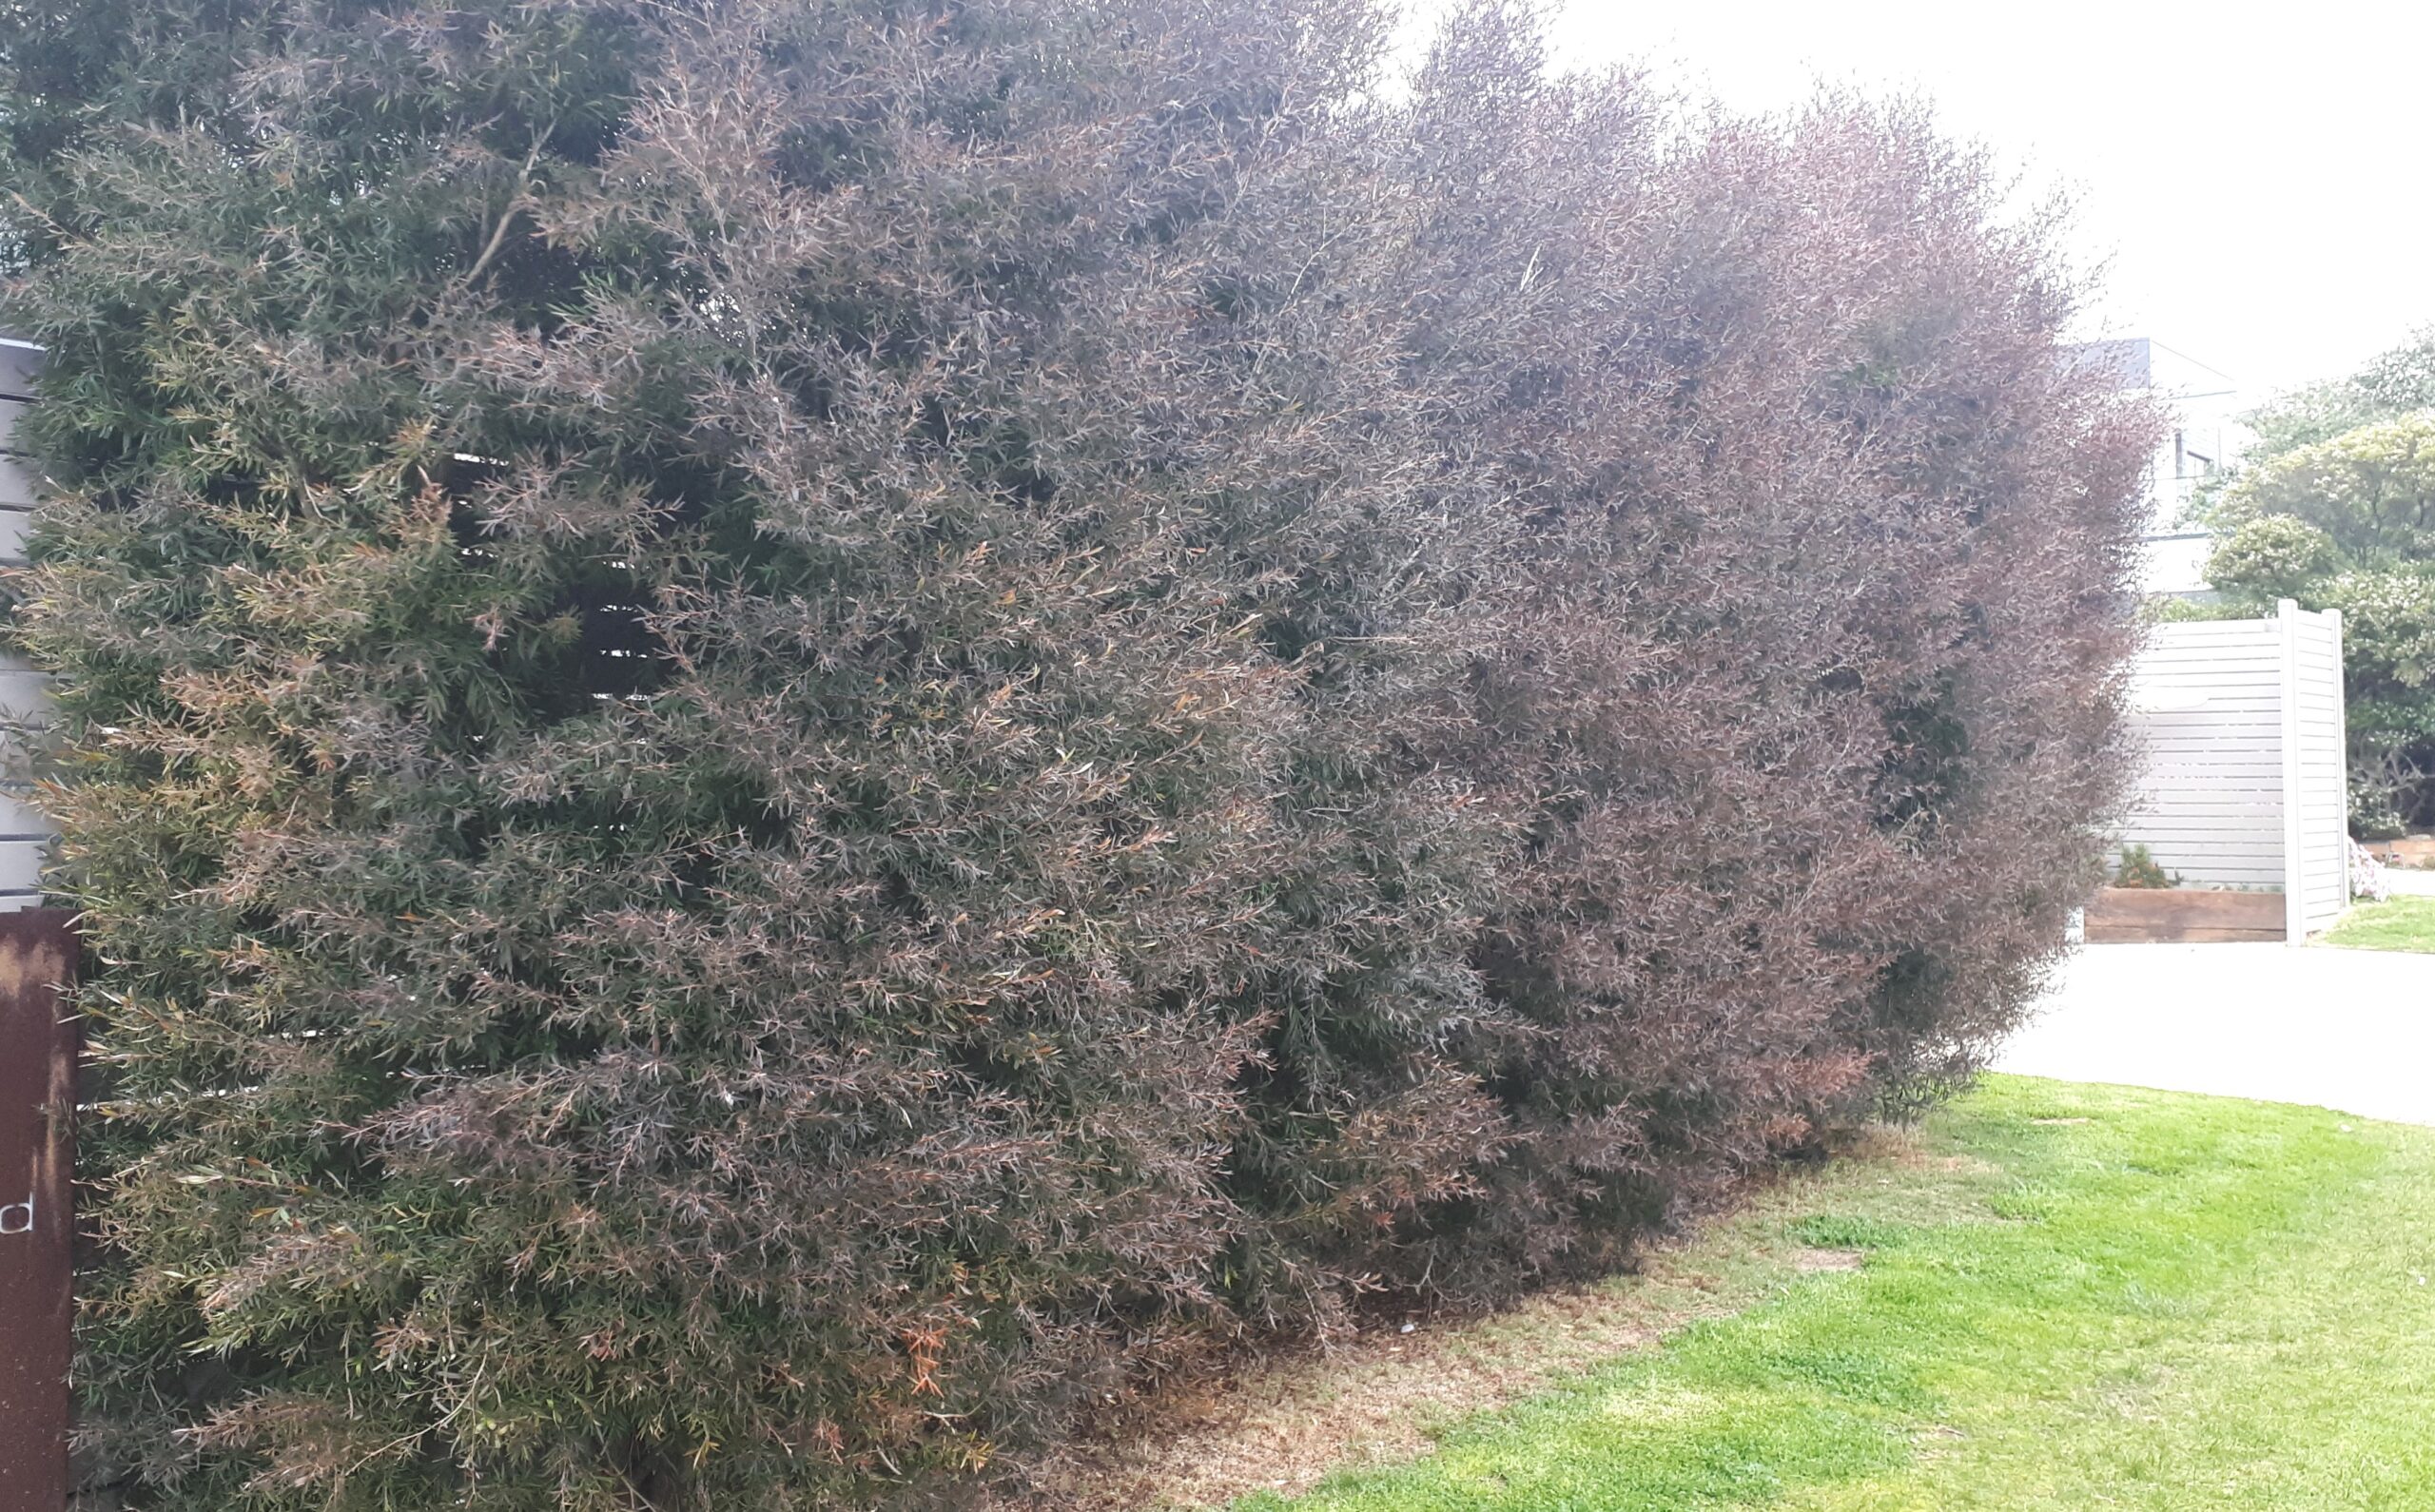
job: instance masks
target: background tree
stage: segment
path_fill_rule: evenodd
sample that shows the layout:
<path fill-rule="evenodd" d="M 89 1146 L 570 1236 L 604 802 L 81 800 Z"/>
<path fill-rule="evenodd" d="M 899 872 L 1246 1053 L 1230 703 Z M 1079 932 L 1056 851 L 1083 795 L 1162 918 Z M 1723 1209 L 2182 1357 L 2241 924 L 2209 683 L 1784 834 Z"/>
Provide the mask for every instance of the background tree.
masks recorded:
<path fill-rule="evenodd" d="M 2270 458 L 2329 439 L 2362 425 L 2393 418 L 2435 405 L 2435 328 L 2428 328 L 2368 362 L 2356 374 L 2303 387 L 2277 397 L 2243 417 L 2257 438 L 2248 454 L 2251 459 Z"/>
<path fill-rule="evenodd" d="M 2260 440 L 2211 506 L 2210 517 L 2224 536 L 2209 565 L 2209 580 L 2227 597 L 2221 612 L 2249 615 L 2289 596 L 2312 609 L 2338 609 L 2344 612 L 2354 832 L 2369 839 L 2435 824 L 2435 335 L 2427 335 L 2379 359 L 2354 377 L 2311 388 L 2265 407 L 2250 417 Z"/>

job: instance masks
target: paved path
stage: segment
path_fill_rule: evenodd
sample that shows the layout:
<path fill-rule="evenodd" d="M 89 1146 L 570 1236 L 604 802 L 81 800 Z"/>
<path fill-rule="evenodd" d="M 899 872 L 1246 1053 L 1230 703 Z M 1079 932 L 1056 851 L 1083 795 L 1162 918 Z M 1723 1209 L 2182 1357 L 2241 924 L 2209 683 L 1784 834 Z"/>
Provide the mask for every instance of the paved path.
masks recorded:
<path fill-rule="evenodd" d="M 2321 1105 L 2373 1117 L 2435 1125 L 2435 956 L 2269 943 L 2114 944 L 2081 947 L 2068 963 L 2036 1018 L 2006 1046 L 1996 1061 L 1997 1071 Z"/>

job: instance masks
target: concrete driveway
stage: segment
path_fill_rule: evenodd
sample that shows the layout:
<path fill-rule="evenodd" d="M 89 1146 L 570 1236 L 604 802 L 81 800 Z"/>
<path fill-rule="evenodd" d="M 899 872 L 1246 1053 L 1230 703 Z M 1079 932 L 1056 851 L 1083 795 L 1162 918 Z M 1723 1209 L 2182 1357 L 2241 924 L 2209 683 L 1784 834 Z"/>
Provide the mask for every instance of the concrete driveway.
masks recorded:
<path fill-rule="evenodd" d="M 2067 963 L 2034 1021 L 2008 1043 L 1995 1063 L 2003 1072 L 2319 1105 L 2371 1117 L 2435 1125 L 2435 956 L 2239 942 L 2234 944 L 2110 944 L 2080 947 Z"/>

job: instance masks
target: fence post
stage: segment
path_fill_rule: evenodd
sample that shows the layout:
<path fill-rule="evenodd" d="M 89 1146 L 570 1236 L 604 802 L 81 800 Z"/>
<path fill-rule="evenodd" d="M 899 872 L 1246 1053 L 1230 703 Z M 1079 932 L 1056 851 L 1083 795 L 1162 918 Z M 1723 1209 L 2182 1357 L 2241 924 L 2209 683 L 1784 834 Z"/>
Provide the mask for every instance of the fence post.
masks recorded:
<path fill-rule="evenodd" d="M 2347 908 L 2352 901 L 2350 886 L 2350 840 L 2347 827 L 2350 766 L 2347 718 L 2347 668 L 2344 621 L 2339 609 L 2328 609 L 2323 612 L 2329 629 L 2335 668 L 2332 687 L 2335 713 L 2338 811 L 2342 817 L 2338 825 L 2341 855 L 2342 905 Z"/>
<path fill-rule="evenodd" d="M 2283 863 L 2287 944 L 2296 946 L 2306 943 L 2304 788 L 2301 742 L 2299 608 L 2293 599 L 2279 599 L 2277 609 L 2280 676 L 2280 782 L 2283 803 Z"/>
<path fill-rule="evenodd" d="M 60 1512 L 68 1498 L 73 1222 L 71 1190 L 76 1071 L 79 1049 L 77 1024 L 61 1010 L 58 988 L 71 979 L 77 955 L 70 912 L 54 908 L 0 913 L 0 1506 L 14 1512 Z"/>

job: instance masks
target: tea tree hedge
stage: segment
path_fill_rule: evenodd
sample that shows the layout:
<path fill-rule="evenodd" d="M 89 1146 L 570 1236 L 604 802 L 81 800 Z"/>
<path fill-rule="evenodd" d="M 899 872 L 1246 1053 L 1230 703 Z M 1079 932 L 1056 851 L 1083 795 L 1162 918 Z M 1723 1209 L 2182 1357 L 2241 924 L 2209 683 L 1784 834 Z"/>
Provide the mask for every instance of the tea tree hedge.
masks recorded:
<path fill-rule="evenodd" d="M 82 1154 L 94 1187 L 81 1375 L 89 1474 L 141 1508 L 746 1508 L 932 1504 L 1010 1473 L 1090 1405 L 1237 1330 L 1330 1328 L 1369 1290 L 1479 1301 L 1611 1260 L 1842 1116 L 1935 1095 L 2012 1023 L 2087 884 L 2114 780 L 2112 671 L 2128 644 L 2123 576 L 2149 426 L 2057 357 L 2070 296 L 2036 226 L 2007 226 L 1984 166 L 1907 112 L 1832 99 L 1788 120 L 1670 119 L 1633 80 L 1551 77 L 1529 16 L 1496 4 L 1459 10 L 1409 87 L 1385 85 L 1392 16 L 1361 0 L 751 0 L 703 7 L 34 3 L 0 18 L 17 259 L 6 317 L 52 354 L 27 438 L 52 482 L 13 633 L 60 681 L 43 792 L 96 960 L 78 995 L 104 1094 Z"/>
<path fill-rule="evenodd" d="M 1515 1131 L 1475 1221 L 1525 1275 L 1563 1250 L 1606 1252 L 1768 1151 L 1805 1140 L 1820 1106 L 1872 1098 L 1898 1109 L 1954 1083 L 2011 1024 L 2087 879 L 2092 820 L 2109 804 L 2113 707 L 2103 673 L 2123 655 L 2124 506 L 2148 417 L 2110 407 L 2055 356 L 2063 298 L 2035 227 L 1996 230 L 1997 182 L 1914 112 L 1829 98 L 1787 122 L 1712 123 L 1671 136 L 1627 84 L 1546 81 L 1527 32 L 1475 26 L 1441 47 L 1410 123 L 1439 261 L 1416 281 L 1457 313 L 1416 338 L 1468 401 L 1440 434 L 1479 506 L 1517 519 L 1516 584 L 1470 691 L 1479 713 L 1457 758 L 1525 826 L 1485 918 L 1478 961 L 1496 1010 L 1470 1041 Z"/>

